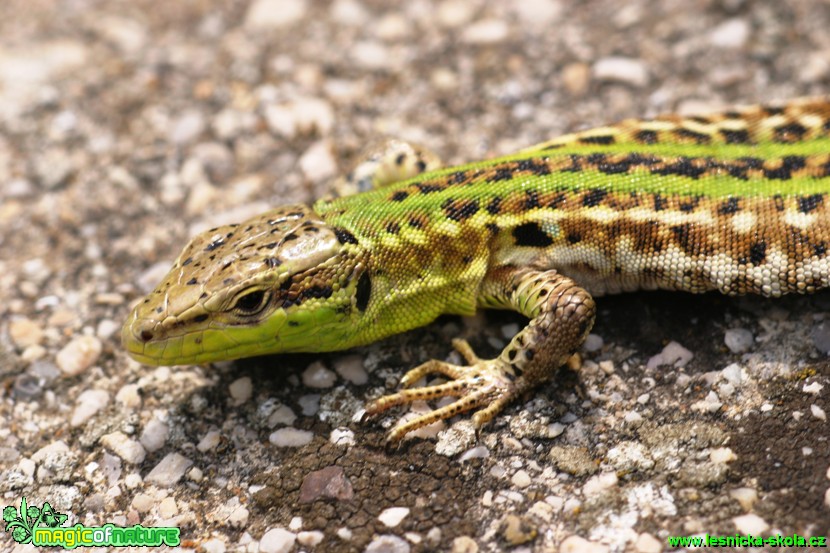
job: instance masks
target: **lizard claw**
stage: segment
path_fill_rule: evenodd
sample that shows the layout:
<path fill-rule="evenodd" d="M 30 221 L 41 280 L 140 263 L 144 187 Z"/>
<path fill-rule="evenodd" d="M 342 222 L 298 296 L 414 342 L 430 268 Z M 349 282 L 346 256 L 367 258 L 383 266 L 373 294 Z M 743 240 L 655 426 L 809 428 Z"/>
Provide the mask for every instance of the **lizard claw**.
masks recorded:
<path fill-rule="evenodd" d="M 477 429 L 491 420 L 500 409 L 523 390 L 522 379 L 517 379 L 499 359 L 480 360 L 465 341 L 459 339 L 454 345 L 468 361 L 476 360 L 468 366 L 460 366 L 436 360 L 429 361 L 409 371 L 401 380 L 402 391 L 378 398 L 366 406 L 366 415 L 371 416 L 385 411 L 393 407 L 418 401 L 452 397 L 458 398 L 453 402 L 398 425 L 389 433 L 388 442 L 397 443 L 408 433 L 440 420 L 448 419 L 456 415 L 475 410 L 472 420 Z M 418 388 L 410 388 L 416 382 L 429 374 L 440 374 L 449 378 L 449 382 Z"/>

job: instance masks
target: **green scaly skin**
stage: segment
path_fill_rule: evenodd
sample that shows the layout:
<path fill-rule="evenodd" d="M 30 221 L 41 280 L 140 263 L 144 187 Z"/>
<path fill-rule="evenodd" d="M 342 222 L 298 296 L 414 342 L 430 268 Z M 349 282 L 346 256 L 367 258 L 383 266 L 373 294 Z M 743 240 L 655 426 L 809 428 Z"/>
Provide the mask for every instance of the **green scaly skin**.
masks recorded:
<path fill-rule="evenodd" d="M 463 367 L 432 360 L 410 371 L 402 380 L 403 391 L 373 401 L 367 408 L 369 415 L 416 400 L 452 396 L 457 401 L 396 427 L 389 436 L 393 441 L 424 425 L 470 410 L 479 427 L 517 395 L 548 379 L 581 346 L 595 319 L 593 296 L 642 289 L 654 289 L 776 296 L 792 292 L 807 293 L 829 286 L 830 103 L 823 99 L 802 99 L 778 106 L 755 106 L 702 117 L 665 116 L 651 121 L 630 121 L 569 135 L 505 157 L 417 174 L 435 165 L 416 149 L 397 149 L 373 158 L 354 189 L 372 183 L 376 189 L 307 206 L 284 206 L 237 225 L 211 229 L 188 244 L 163 282 L 133 310 L 122 332 L 123 345 L 135 359 L 150 364 L 204 363 L 281 352 L 344 350 L 427 324 L 441 314 L 471 315 L 480 307 L 518 310 L 530 320 L 496 359 L 480 360 L 463 340 L 454 343 L 469 364 Z M 436 372 L 449 378 L 445 384 L 411 389 L 420 378 Z"/>

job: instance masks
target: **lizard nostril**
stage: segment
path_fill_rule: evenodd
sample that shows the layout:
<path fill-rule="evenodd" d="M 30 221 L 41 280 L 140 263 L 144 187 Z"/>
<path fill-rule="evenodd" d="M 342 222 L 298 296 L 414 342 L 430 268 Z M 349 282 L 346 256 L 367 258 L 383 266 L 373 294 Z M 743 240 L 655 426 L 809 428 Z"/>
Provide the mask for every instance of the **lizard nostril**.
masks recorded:
<path fill-rule="evenodd" d="M 142 341 L 146 343 L 152 340 L 154 336 L 153 332 L 149 330 L 142 330 L 139 335 L 139 337 Z"/>

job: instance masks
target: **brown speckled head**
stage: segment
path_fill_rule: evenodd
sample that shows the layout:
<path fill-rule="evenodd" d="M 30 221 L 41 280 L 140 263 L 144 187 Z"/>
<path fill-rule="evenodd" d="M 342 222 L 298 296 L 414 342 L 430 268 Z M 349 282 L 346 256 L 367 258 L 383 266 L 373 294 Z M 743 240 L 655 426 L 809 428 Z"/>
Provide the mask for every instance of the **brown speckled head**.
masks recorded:
<path fill-rule="evenodd" d="M 306 315 L 323 301 L 329 306 L 340 309 L 339 315 L 347 316 L 355 301 L 354 294 L 363 266 L 358 260 L 359 246 L 343 236 L 343 231 L 327 226 L 308 206 L 296 205 L 272 210 L 242 223 L 213 228 L 195 237 L 185 248 L 161 284 L 136 307 L 124 327 L 121 338 L 133 357 L 147 363 L 162 363 L 173 356 L 181 362 L 203 362 L 226 357 L 231 350 L 238 349 L 249 355 L 298 349 L 297 344 L 302 342 L 302 350 L 309 351 L 309 345 L 296 337 L 285 339 L 286 334 L 296 335 L 304 326 L 309 337 L 316 333 L 310 326 L 325 324 L 323 319 L 312 320 Z M 267 351 L 260 351 L 256 343 L 271 344 Z M 326 349 L 322 342 L 317 342 L 318 349 Z M 238 334 L 233 329 L 245 329 Z"/>

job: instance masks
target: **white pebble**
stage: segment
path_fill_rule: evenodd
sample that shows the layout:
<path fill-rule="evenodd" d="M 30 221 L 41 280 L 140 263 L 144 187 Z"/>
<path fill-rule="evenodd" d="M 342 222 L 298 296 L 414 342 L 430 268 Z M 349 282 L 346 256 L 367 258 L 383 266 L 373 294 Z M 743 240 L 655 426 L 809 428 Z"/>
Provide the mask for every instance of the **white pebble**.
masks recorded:
<path fill-rule="evenodd" d="M 494 44 L 502 42 L 508 35 L 509 30 L 507 25 L 503 20 L 490 19 L 486 19 L 468 25 L 463 31 L 461 35 L 461 40 L 468 44 Z"/>
<path fill-rule="evenodd" d="M 244 25 L 249 29 L 264 31 L 273 31 L 289 27 L 303 18 L 306 14 L 308 7 L 308 0 L 256 0 L 250 4 L 246 16 Z"/>
<path fill-rule="evenodd" d="M 600 350 L 604 346 L 604 341 L 602 337 L 598 335 L 594 334 L 589 334 L 584 342 L 582 347 L 583 351 L 589 352 L 595 352 Z"/>
<path fill-rule="evenodd" d="M 744 510 L 748 512 L 751 511 L 758 498 L 757 492 L 754 488 L 742 487 L 730 491 L 730 496 L 738 502 Z"/>
<path fill-rule="evenodd" d="M 171 497 L 167 497 L 160 502 L 159 507 L 159 513 L 163 518 L 168 519 L 176 515 L 179 511 L 175 499 Z"/>
<path fill-rule="evenodd" d="M 302 546 L 307 548 L 311 548 L 315 547 L 321 543 L 325 536 L 322 531 L 302 531 L 297 534 L 297 542 Z"/>
<path fill-rule="evenodd" d="M 721 372 L 724 379 L 730 384 L 735 387 L 739 387 L 741 385 L 743 378 L 743 371 L 740 365 L 733 363 L 724 368 Z"/>
<path fill-rule="evenodd" d="M 224 541 L 218 538 L 214 538 L 208 540 L 201 543 L 200 548 L 206 553 L 225 553 L 226 549 L 226 545 Z"/>
<path fill-rule="evenodd" d="M 107 405 L 110 400 L 110 394 L 103 390 L 86 390 L 79 395 L 76 401 L 76 405 L 71 417 L 70 422 L 71 426 L 76 427 L 80 426 L 85 423 Z"/>
<path fill-rule="evenodd" d="M 251 398 L 252 394 L 252 382 L 250 377 L 241 377 L 232 382 L 229 386 L 229 392 L 234 401 L 234 406 L 238 406 L 243 404 Z"/>
<path fill-rule="evenodd" d="M 355 437 L 354 432 L 346 428 L 337 428 L 331 432 L 329 441 L 334 445 L 345 446 L 350 446 L 355 444 Z"/>
<path fill-rule="evenodd" d="M 144 447 L 137 441 L 130 438 L 121 432 L 114 432 L 101 437 L 101 444 L 106 448 L 126 462 L 132 464 L 138 464 L 144 461 L 146 454 Z"/>
<path fill-rule="evenodd" d="M 386 526 L 391 528 L 395 527 L 402 522 L 405 517 L 409 515 L 411 509 L 404 507 L 391 507 L 383 510 L 378 516 L 378 520 Z"/>
<path fill-rule="evenodd" d="M 154 498 L 148 494 L 144 493 L 139 493 L 134 496 L 131 505 L 134 509 L 140 513 L 144 513 L 148 512 L 152 509 L 156 502 Z"/>
<path fill-rule="evenodd" d="M 228 522 L 231 527 L 238 528 L 242 528 L 247 526 L 250 514 L 246 507 L 241 505 L 237 505 L 231 513 L 228 519 Z"/>
<path fill-rule="evenodd" d="M 321 140 L 312 144 L 302 155 L 299 161 L 299 165 L 302 172 L 307 179 L 313 181 L 321 181 L 332 177 L 336 175 L 338 171 L 337 164 L 332 154 L 331 145 L 328 140 Z"/>
<path fill-rule="evenodd" d="M 511 482 L 518 488 L 523 489 L 528 487 L 531 485 L 532 481 L 529 474 L 523 470 L 518 470 L 511 479 Z"/>
<path fill-rule="evenodd" d="M 604 472 L 589 479 L 583 487 L 583 492 L 586 497 L 601 494 L 606 490 L 617 485 L 618 478 L 615 472 Z"/>
<path fill-rule="evenodd" d="M 278 425 L 284 425 L 289 426 L 298 418 L 291 408 L 285 405 L 282 405 L 274 411 L 268 418 L 268 426 L 272 428 Z"/>
<path fill-rule="evenodd" d="M 177 483 L 184 475 L 187 470 L 193 463 L 191 460 L 175 452 L 167 455 L 150 471 L 145 478 L 145 482 L 163 487 L 168 487 Z"/>
<path fill-rule="evenodd" d="M 367 70 L 380 70 L 389 67 L 391 60 L 390 53 L 387 47 L 381 43 L 373 41 L 361 41 L 352 46 L 349 52 L 355 65 Z"/>
<path fill-rule="evenodd" d="M 125 384 L 115 395 L 115 401 L 130 409 L 134 409 L 141 405 L 141 397 L 138 392 L 139 388 L 138 384 Z"/>
<path fill-rule="evenodd" d="M 141 478 L 140 474 L 136 473 L 130 473 L 125 477 L 124 482 L 125 486 L 129 489 L 135 489 L 143 483 L 143 479 Z"/>
<path fill-rule="evenodd" d="M 9 323 L 8 329 L 9 335 L 16 347 L 21 349 L 38 344 L 42 341 L 44 333 L 39 324 L 29 319 L 15 319 Z"/>
<path fill-rule="evenodd" d="M 562 541 L 559 548 L 559 553 L 608 553 L 609 547 L 601 544 L 589 541 L 579 536 L 573 535 Z"/>
<path fill-rule="evenodd" d="M 409 544 L 403 539 L 394 535 L 380 535 L 374 537 L 374 538 L 365 549 L 363 553 L 409 553 L 411 549 Z"/>
<path fill-rule="evenodd" d="M 594 78 L 605 81 L 618 81 L 633 86 L 641 87 L 646 85 L 649 79 L 648 70 L 646 64 L 642 60 L 623 57 L 607 57 L 598 60 L 593 66 L 592 70 Z"/>
<path fill-rule="evenodd" d="M 710 391 L 705 398 L 692 404 L 691 409 L 695 411 L 715 413 L 720 410 L 723 405 L 718 396 L 714 391 Z"/>
<path fill-rule="evenodd" d="M 203 115 L 199 112 L 195 110 L 189 110 L 180 116 L 173 124 L 168 136 L 169 140 L 175 144 L 181 145 L 189 143 L 199 137 L 206 128 L 206 123 Z"/>
<path fill-rule="evenodd" d="M 302 380 L 304 385 L 308 387 L 321 389 L 326 388 L 330 388 L 335 384 L 337 377 L 335 373 L 324 366 L 321 362 L 317 361 L 309 365 L 302 374 Z"/>
<path fill-rule="evenodd" d="M 294 428 L 282 428 L 272 433 L 269 437 L 269 441 L 274 445 L 278 447 L 301 447 L 311 442 L 313 438 L 313 432 L 301 430 Z"/>
<path fill-rule="evenodd" d="M 818 395 L 824 387 L 824 386 L 816 382 L 812 382 L 812 383 L 804 385 L 803 390 L 804 392 L 813 394 Z"/>
<path fill-rule="evenodd" d="M 825 506 L 829 508 L 830 508 L 830 488 L 829 488 L 825 491 L 824 502 Z"/>
<path fill-rule="evenodd" d="M 96 337 L 90 336 L 82 336 L 74 339 L 58 352 L 56 359 L 56 363 L 61 370 L 68 376 L 74 376 L 83 372 L 94 364 L 98 359 L 102 350 L 102 344 Z"/>
<path fill-rule="evenodd" d="M 335 371 L 345 380 L 355 385 L 362 386 L 368 382 L 368 374 L 363 364 L 363 358 L 358 355 L 349 355 L 337 360 L 334 364 Z"/>
<path fill-rule="evenodd" d="M 139 440 L 142 445 L 147 451 L 152 452 L 159 450 L 163 447 L 168 437 L 169 429 L 166 423 L 156 418 L 152 418 L 146 425 Z"/>
<path fill-rule="evenodd" d="M 108 340 L 117 333 L 121 329 L 121 325 L 117 322 L 111 319 L 103 319 L 98 324 L 96 328 L 96 336 L 102 340 Z"/>
<path fill-rule="evenodd" d="M 718 464 L 727 463 L 733 461 L 737 459 L 737 457 L 731 449 L 727 447 L 713 449 L 710 453 L 710 459 L 713 463 Z"/>
<path fill-rule="evenodd" d="M 663 543 L 652 535 L 647 533 L 641 533 L 638 537 L 634 545 L 635 550 L 638 553 L 660 553 L 663 549 Z"/>
<path fill-rule="evenodd" d="M 715 27 L 709 35 L 710 43 L 714 46 L 722 48 L 737 49 L 742 48 L 746 43 L 750 34 L 750 24 L 744 19 L 738 18 L 734 18 L 726 21 Z"/>
<path fill-rule="evenodd" d="M 755 514 L 750 513 L 748 514 L 739 516 L 732 519 L 738 531 L 743 534 L 748 534 L 759 535 L 765 532 L 769 528 L 769 524 L 762 518 Z"/>
<path fill-rule="evenodd" d="M 215 449 L 219 444 L 221 440 L 221 433 L 216 430 L 212 430 L 207 432 L 196 446 L 199 451 L 203 453 Z"/>
<path fill-rule="evenodd" d="M 663 349 L 660 353 L 650 358 L 647 363 L 647 369 L 653 369 L 663 365 L 672 365 L 676 367 L 683 367 L 694 357 L 693 353 L 675 341 L 670 341 Z"/>
<path fill-rule="evenodd" d="M 320 394 L 307 394 L 300 397 L 297 401 L 301 409 L 301 413 L 305 416 L 315 416 L 319 410 L 320 406 Z"/>
<path fill-rule="evenodd" d="M 750 330 L 743 328 L 727 329 L 724 335 L 724 342 L 728 349 L 733 353 L 743 353 L 749 350 L 752 346 L 754 342 L 754 336 Z"/>
<path fill-rule="evenodd" d="M 262 537 L 259 544 L 259 551 L 262 553 L 288 553 L 294 546 L 296 539 L 296 534 L 282 528 L 271 528 Z"/>
<path fill-rule="evenodd" d="M 481 459 L 489 457 L 490 453 L 489 449 L 483 445 L 478 446 L 474 447 L 467 450 L 459 456 L 458 461 L 462 463 L 471 459 L 481 458 Z"/>
<path fill-rule="evenodd" d="M 826 421 L 827 417 L 825 411 L 819 406 L 813 403 L 810 408 L 811 410 L 811 414 L 816 418 L 822 421 Z"/>

